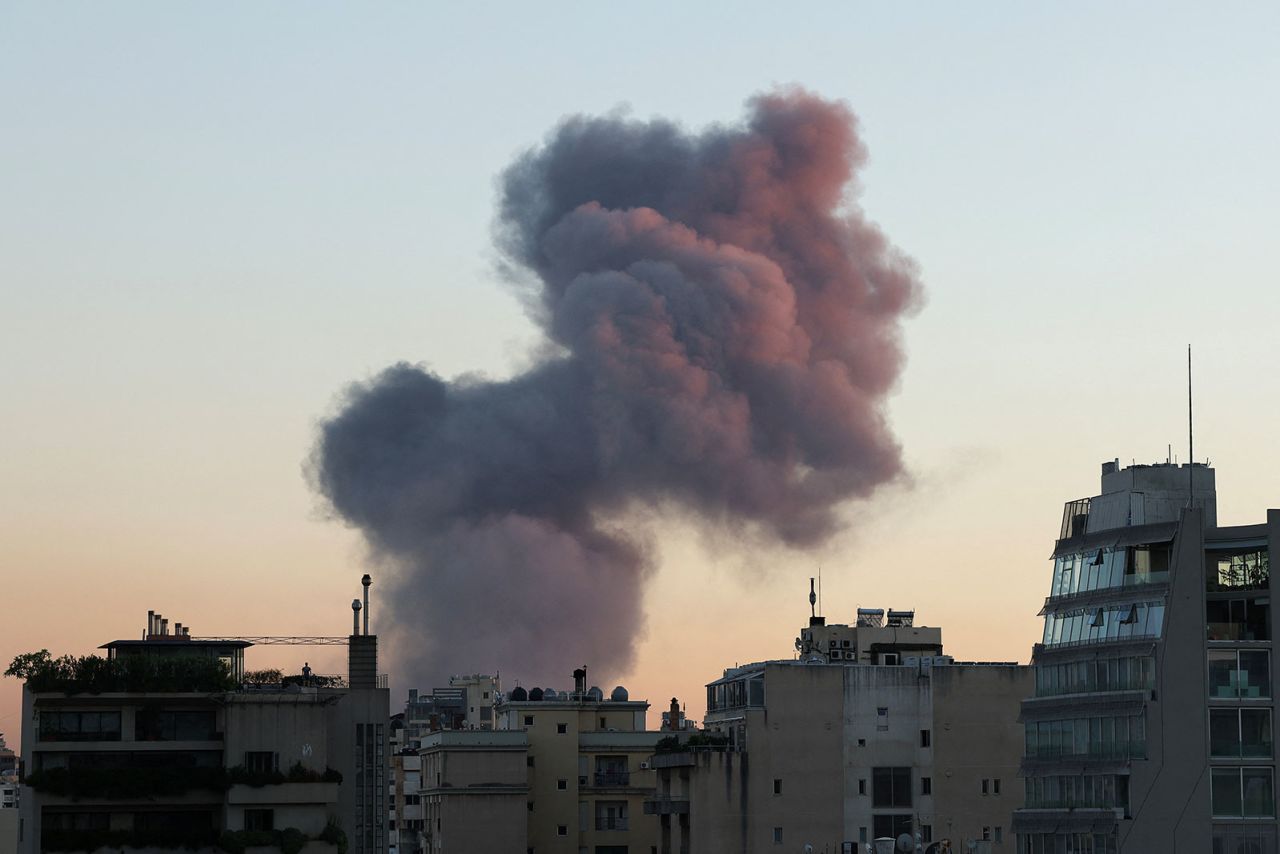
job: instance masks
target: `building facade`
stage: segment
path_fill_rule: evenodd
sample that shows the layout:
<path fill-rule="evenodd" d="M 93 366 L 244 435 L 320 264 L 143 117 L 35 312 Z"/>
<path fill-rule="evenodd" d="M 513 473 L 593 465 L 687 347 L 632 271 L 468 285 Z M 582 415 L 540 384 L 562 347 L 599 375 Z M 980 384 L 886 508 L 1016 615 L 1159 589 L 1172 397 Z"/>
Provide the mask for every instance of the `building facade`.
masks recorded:
<path fill-rule="evenodd" d="M 1035 695 L 1023 704 L 1025 805 L 1014 820 L 1025 854 L 1106 854 L 1160 851 L 1211 851 L 1215 854 L 1277 854 L 1273 720 L 1277 663 L 1271 649 L 1276 587 L 1269 571 L 1269 549 L 1280 534 L 1280 511 L 1268 510 L 1265 524 L 1217 527 L 1215 471 L 1201 464 L 1120 467 L 1118 461 L 1103 464 L 1100 495 L 1067 503 L 1054 551 L 1051 590 L 1043 608 L 1044 632 L 1033 652 Z"/>
<path fill-rule="evenodd" d="M 150 620 L 143 639 L 108 642 L 106 659 L 88 657 L 73 667 L 44 671 L 28 679 L 24 691 L 23 763 L 25 776 L 21 806 L 24 850 L 95 850 L 103 846 L 158 849 L 214 847 L 231 841 L 277 848 L 303 841 L 317 851 L 337 851 L 343 838 L 349 852 L 386 852 L 385 751 L 388 693 L 376 670 L 376 636 L 351 635 L 347 677 L 278 674 L 247 681 L 243 652 L 253 644 L 243 640 L 201 640 Z"/>
<path fill-rule="evenodd" d="M 797 641 L 798 659 L 762 662 L 725 670 L 724 677 L 709 684 L 705 735 L 653 759 L 671 783 L 672 810 L 678 814 L 687 798 L 688 833 L 674 834 L 662 852 L 754 852 L 800 850 L 860 852 L 878 840 L 897 840 L 905 835 L 926 850 L 1014 851 L 1008 820 L 1023 798 L 1016 781 L 1022 731 L 1017 719 L 1019 703 L 1031 690 L 1031 670 L 1012 663 L 958 663 L 942 654 L 941 630 L 916 625 L 910 612 L 863 610 L 854 625 L 829 625 L 815 616 Z"/>

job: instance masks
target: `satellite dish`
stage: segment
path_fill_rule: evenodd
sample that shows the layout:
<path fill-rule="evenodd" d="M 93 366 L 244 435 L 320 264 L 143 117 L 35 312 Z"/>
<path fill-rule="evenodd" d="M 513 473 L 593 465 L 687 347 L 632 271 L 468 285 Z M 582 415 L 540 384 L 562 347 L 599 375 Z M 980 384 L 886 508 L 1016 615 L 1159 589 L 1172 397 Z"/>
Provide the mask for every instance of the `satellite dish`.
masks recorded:
<path fill-rule="evenodd" d="M 896 849 L 900 852 L 913 852 L 915 845 L 913 837 L 908 833 L 903 833 L 898 836 L 896 842 Z"/>

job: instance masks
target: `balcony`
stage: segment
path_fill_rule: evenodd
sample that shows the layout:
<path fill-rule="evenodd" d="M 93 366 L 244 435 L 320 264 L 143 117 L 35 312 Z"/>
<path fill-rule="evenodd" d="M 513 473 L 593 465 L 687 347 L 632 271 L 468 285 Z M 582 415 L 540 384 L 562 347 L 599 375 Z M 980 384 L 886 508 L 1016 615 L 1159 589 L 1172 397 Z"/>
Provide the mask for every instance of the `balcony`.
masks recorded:
<path fill-rule="evenodd" d="M 654 798 L 647 798 L 643 803 L 643 814 L 648 815 L 688 815 L 690 807 L 690 800 L 686 797 L 659 796 Z"/>
<path fill-rule="evenodd" d="M 630 772 L 625 770 L 610 770 L 608 771 L 597 771 L 594 776 L 594 785 L 597 787 L 626 787 L 630 786 Z"/>
<path fill-rule="evenodd" d="M 600 831 L 627 831 L 629 826 L 627 817 L 613 817 L 597 816 L 595 822 L 595 830 Z"/>

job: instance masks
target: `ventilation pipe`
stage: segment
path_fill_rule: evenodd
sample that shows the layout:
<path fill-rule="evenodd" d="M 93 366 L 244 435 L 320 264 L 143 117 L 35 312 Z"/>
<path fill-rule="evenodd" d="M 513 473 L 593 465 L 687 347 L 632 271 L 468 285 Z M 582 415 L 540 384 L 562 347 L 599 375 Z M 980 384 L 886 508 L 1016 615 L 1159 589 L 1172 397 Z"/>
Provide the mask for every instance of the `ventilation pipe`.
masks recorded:
<path fill-rule="evenodd" d="M 353 612 L 353 635 L 358 635 L 360 627 L 360 612 L 362 608 L 360 599 L 353 599 L 351 605 Z"/>
<path fill-rule="evenodd" d="M 168 632 L 168 618 L 162 618 L 160 621 L 160 636 L 166 636 Z"/>
<path fill-rule="evenodd" d="M 147 613 L 147 623 L 146 636 L 148 637 L 154 633 L 155 616 L 155 611 L 150 609 Z"/>

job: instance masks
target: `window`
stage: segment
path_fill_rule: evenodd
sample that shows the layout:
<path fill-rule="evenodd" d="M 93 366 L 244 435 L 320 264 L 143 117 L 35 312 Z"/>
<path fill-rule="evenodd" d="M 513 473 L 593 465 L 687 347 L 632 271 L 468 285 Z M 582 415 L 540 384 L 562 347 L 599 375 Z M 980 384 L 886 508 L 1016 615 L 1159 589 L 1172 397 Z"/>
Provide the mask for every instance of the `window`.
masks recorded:
<path fill-rule="evenodd" d="M 535 767 L 534 757 L 530 755 L 531 756 L 527 756 L 526 761 L 527 767 Z"/>
<path fill-rule="evenodd" d="M 859 738 L 857 741 L 857 745 L 860 747 L 866 747 L 866 738 Z"/>
<path fill-rule="evenodd" d="M 274 809 L 244 809 L 244 831 L 274 831 Z"/>
<path fill-rule="evenodd" d="M 868 841 L 867 836 L 867 828 L 863 826 L 859 828 L 859 843 L 865 843 Z"/>
<path fill-rule="evenodd" d="M 921 824 L 921 841 L 925 843 L 930 843 L 932 840 L 932 826 L 929 824 Z"/>
<path fill-rule="evenodd" d="M 779 845 L 783 843 L 783 829 L 780 825 L 773 828 L 773 840 L 774 844 Z"/>
<path fill-rule="evenodd" d="M 211 740 L 216 737 L 215 715 L 213 711 L 180 711 L 149 709 L 145 707 L 138 710 L 135 720 L 135 739 L 141 741 L 180 741 Z"/>
<path fill-rule="evenodd" d="M 603 730 L 607 729 L 607 721 L 606 717 L 599 717 L 599 729 Z"/>
<path fill-rule="evenodd" d="M 928 748 L 931 744 L 931 731 L 926 729 L 920 731 L 920 746 L 923 748 Z"/>
<path fill-rule="evenodd" d="M 921 795 L 931 795 L 931 777 L 921 777 Z"/>
<path fill-rule="evenodd" d="M 486 700 L 490 698 L 490 695 L 488 691 L 486 691 L 482 693 L 482 698 Z"/>
<path fill-rule="evenodd" d="M 1211 756 L 1215 758 L 1271 758 L 1273 751 L 1273 739 L 1271 709 L 1262 708 L 1210 709 L 1210 728 Z"/>
<path fill-rule="evenodd" d="M 990 826 L 983 826 L 982 831 L 982 840 L 987 841 L 991 841 L 991 830 Z"/>
<path fill-rule="evenodd" d="M 890 807 L 908 807 L 912 806 L 911 783 L 911 767 L 881 767 L 873 769 L 873 807 L 879 808 Z M 877 831 L 877 837 L 881 836 Z"/>
<path fill-rule="evenodd" d="M 567 723 L 557 723 L 557 734 L 567 734 Z"/>
<path fill-rule="evenodd" d="M 628 803 L 624 801 L 598 801 L 595 805 L 595 830 L 600 831 L 625 831 L 629 830 L 628 813 Z"/>
<path fill-rule="evenodd" d="M 278 754 L 270 751 L 247 751 L 244 755 L 244 765 L 247 771 L 254 772 L 265 772 L 269 773 L 278 771 Z"/>
<path fill-rule="evenodd" d="M 39 741 L 119 741 L 121 737 L 121 712 L 44 711 L 40 714 Z"/>
<path fill-rule="evenodd" d="M 775 778 L 773 782 L 773 795 L 782 795 L 782 780 L 779 778 Z"/>
<path fill-rule="evenodd" d="M 858 794 L 865 796 L 867 793 L 867 783 L 866 779 L 859 779 L 858 784 Z"/>
<path fill-rule="evenodd" d="M 1236 768 L 1211 768 L 1212 813 L 1214 817 L 1229 818 L 1274 818 L 1276 808 L 1274 786 L 1273 769 L 1269 767 L 1252 767 Z"/>
<path fill-rule="evenodd" d="M 888 731 L 888 707 L 877 707 L 877 731 Z"/>
<path fill-rule="evenodd" d="M 994 841 L 997 843 L 1002 843 L 1003 839 L 1002 827 L 997 825 L 994 829 Z"/>
<path fill-rule="evenodd" d="M 1207 639 L 1211 641 L 1259 641 L 1271 639 L 1269 621 L 1270 604 L 1267 598 L 1248 599 L 1244 598 L 1209 599 L 1206 604 Z"/>
<path fill-rule="evenodd" d="M 989 779 L 985 778 L 981 780 L 981 793 L 985 795 L 989 794 Z"/>
<path fill-rule="evenodd" d="M 524 727 L 530 727 L 534 725 L 534 715 L 524 715 Z"/>
<path fill-rule="evenodd" d="M 567 790 L 567 779 L 557 779 L 557 789 L 561 791 Z"/>
<path fill-rule="evenodd" d="M 993 785 L 992 792 L 995 796 L 1000 794 L 1000 778 L 993 778 Z"/>
<path fill-rule="evenodd" d="M 534 812 L 534 801 L 527 801 L 527 812 Z"/>
<path fill-rule="evenodd" d="M 567 829 L 567 825 L 560 824 L 562 825 L 557 825 L 557 835 L 563 837 L 568 836 Z"/>
<path fill-rule="evenodd" d="M 1233 554 L 1225 554 L 1216 552 L 1206 557 L 1207 563 L 1206 571 L 1207 587 L 1208 591 L 1225 590 L 1269 589 L 1269 556 L 1268 551 L 1255 549 Z"/>
<path fill-rule="evenodd" d="M 1270 652 L 1266 650 L 1209 649 L 1208 653 L 1209 699 L 1259 699 L 1271 697 L 1270 673 Z"/>

